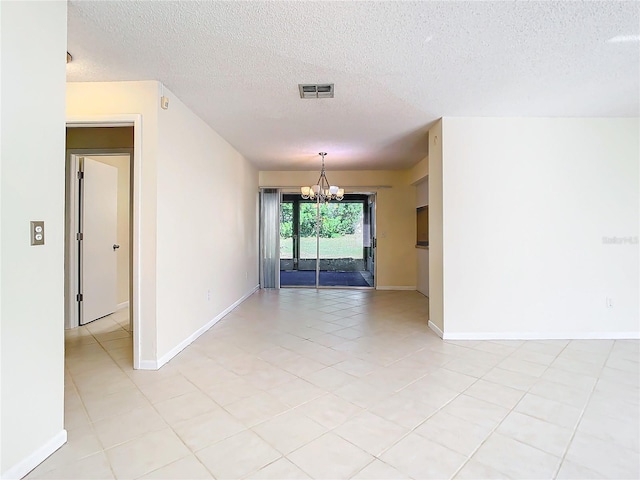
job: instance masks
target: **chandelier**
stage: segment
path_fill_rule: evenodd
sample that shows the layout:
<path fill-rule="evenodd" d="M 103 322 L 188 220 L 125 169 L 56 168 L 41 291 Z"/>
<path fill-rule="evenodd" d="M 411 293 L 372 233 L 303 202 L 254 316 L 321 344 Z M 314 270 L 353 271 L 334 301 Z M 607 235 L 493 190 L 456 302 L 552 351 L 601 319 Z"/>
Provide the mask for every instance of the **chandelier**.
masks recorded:
<path fill-rule="evenodd" d="M 301 187 L 302 199 L 316 199 L 320 202 L 324 202 L 326 203 L 332 200 L 341 201 L 344 197 L 344 189 L 337 186 L 330 185 L 326 177 L 324 160 L 327 153 L 325 152 L 320 152 L 319 154 L 322 158 L 322 169 L 317 184 L 310 187 L 305 186 Z"/>

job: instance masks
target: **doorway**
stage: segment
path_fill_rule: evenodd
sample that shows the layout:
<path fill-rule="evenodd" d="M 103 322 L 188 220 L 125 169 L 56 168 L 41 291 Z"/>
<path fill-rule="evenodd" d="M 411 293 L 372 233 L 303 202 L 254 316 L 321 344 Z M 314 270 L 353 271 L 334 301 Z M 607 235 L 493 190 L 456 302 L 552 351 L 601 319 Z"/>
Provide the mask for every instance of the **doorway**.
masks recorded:
<path fill-rule="evenodd" d="M 98 153 L 70 153 L 70 174 L 73 185 L 73 202 L 75 206 L 70 217 L 70 230 L 76 234 L 74 255 L 78 274 L 75 281 L 78 325 L 84 325 L 121 310 L 128 310 L 129 305 L 130 253 L 130 203 L 131 154 L 127 152 Z"/>
<path fill-rule="evenodd" d="M 129 368 L 141 368 L 140 342 L 141 338 L 140 317 L 140 264 L 139 249 L 141 148 L 141 115 L 116 115 L 111 116 L 72 118 L 67 121 L 66 189 L 65 216 L 66 225 L 65 250 L 65 328 L 70 330 L 84 324 L 94 336 L 105 322 L 121 326 L 130 335 L 128 361 Z M 80 253 L 79 244 L 86 240 L 84 228 L 89 227 L 81 200 L 90 187 L 86 185 L 84 193 L 79 177 L 88 164 L 92 170 L 112 171 L 116 171 L 117 199 L 111 209 L 116 213 L 115 239 L 106 238 L 108 256 L 115 271 L 112 292 L 105 296 L 112 298 L 107 303 L 112 306 L 98 309 L 98 313 L 83 315 L 82 308 L 87 285 L 87 271 L 83 269 L 87 259 L 87 251 Z M 100 209 L 110 202 L 103 201 L 103 194 L 98 191 L 93 202 Z M 97 282 L 105 282 L 105 277 L 98 268 Z M 96 221 L 93 226 L 101 226 L 102 221 Z M 104 287 L 99 287 L 100 292 L 105 294 Z M 111 309 L 116 312 L 109 315 Z M 103 317 L 96 322 L 92 320 Z"/>
<path fill-rule="evenodd" d="M 331 287 L 375 288 L 375 194 L 346 194 L 342 202 L 317 203 L 311 200 L 303 200 L 299 194 L 283 194 L 280 207 L 280 287 L 310 287 L 314 288 Z"/>

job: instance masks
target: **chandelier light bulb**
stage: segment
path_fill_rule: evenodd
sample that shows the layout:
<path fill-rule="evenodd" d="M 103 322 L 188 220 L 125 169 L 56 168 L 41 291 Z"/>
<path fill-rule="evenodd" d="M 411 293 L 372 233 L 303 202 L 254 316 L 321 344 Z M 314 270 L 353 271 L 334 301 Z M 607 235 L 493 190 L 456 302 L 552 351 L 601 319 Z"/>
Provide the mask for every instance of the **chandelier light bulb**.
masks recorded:
<path fill-rule="evenodd" d="M 318 201 L 326 203 L 332 200 L 341 201 L 344 197 L 344 189 L 334 185 L 331 185 L 328 181 L 325 170 L 324 159 L 327 154 L 326 152 L 320 152 L 319 154 L 322 158 L 322 164 L 320 176 L 316 185 L 309 187 L 301 187 L 301 194 L 303 199 L 313 199 L 317 197 Z"/>

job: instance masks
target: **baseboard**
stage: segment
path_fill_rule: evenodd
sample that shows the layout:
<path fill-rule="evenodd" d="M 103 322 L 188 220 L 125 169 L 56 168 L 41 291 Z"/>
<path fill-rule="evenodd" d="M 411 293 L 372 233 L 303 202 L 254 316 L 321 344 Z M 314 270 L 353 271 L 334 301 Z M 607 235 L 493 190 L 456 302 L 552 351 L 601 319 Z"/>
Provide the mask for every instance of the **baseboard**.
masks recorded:
<path fill-rule="evenodd" d="M 442 330 L 435 324 L 431 321 L 429 319 L 428 324 L 429 328 L 441 338 L 444 338 L 444 334 Z"/>
<path fill-rule="evenodd" d="M 158 367 L 158 362 L 154 360 L 141 360 L 138 368 L 136 369 L 143 370 L 156 370 L 160 367 Z"/>
<path fill-rule="evenodd" d="M 378 286 L 377 285 L 376 290 L 408 290 L 406 291 L 416 290 L 416 286 Z"/>
<path fill-rule="evenodd" d="M 452 332 L 446 332 L 442 338 L 445 340 L 605 340 L 640 339 L 640 332 L 561 332 L 557 333 L 553 332 Z"/>
<path fill-rule="evenodd" d="M 250 291 L 234 303 L 188 337 L 164 355 L 158 359 L 156 369 L 160 368 L 168 362 L 199 337 L 219 321 L 257 291 L 259 288 L 259 284 Z"/>
<path fill-rule="evenodd" d="M 127 302 L 123 302 L 117 305 L 116 310 L 117 311 L 128 308 L 129 306 L 129 301 L 125 301 Z"/>
<path fill-rule="evenodd" d="M 31 471 L 67 442 L 67 431 L 63 429 L 56 435 L 22 461 L 10 468 L 1 475 L 1 479 L 20 479 L 25 476 Z"/>

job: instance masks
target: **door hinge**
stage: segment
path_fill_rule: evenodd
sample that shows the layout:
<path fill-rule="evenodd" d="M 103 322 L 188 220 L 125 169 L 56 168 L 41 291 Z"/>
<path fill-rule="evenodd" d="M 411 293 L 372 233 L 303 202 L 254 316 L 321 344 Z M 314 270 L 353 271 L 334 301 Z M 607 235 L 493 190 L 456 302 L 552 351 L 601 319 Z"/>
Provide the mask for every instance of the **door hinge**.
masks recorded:
<path fill-rule="evenodd" d="M 77 174 L 77 178 L 79 179 L 83 179 L 84 177 L 84 172 L 80 171 L 78 171 Z"/>
<path fill-rule="evenodd" d="M 79 302 L 83 301 L 83 294 L 77 294 L 76 299 L 77 302 Z"/>
<path fill-rule="evenodd" d="M 83 240 L 83 233 L 77 233 L 76 236 L 76 240 L 80 241 Z"/>

